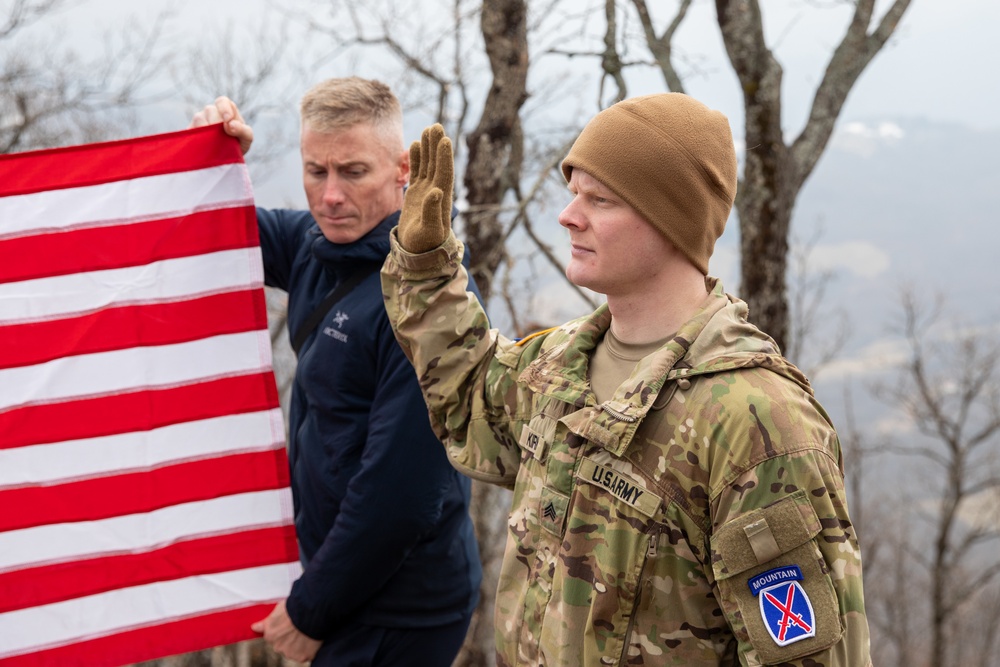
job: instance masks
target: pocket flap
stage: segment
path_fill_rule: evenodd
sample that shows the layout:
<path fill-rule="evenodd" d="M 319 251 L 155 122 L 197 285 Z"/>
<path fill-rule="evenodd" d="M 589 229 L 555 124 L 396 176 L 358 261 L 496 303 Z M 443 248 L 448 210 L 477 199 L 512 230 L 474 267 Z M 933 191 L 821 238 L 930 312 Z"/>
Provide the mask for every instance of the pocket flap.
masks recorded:
<path fill-rule="evenodd" d="M 814 509 L 802 489 L 767 507 L 757 509 L 730 521 L 719 528 L 711 538 L 713 570 L 717 580 L 722 580 L 763 564 L 804 544 L 815 537 L 822 528 Z"/>

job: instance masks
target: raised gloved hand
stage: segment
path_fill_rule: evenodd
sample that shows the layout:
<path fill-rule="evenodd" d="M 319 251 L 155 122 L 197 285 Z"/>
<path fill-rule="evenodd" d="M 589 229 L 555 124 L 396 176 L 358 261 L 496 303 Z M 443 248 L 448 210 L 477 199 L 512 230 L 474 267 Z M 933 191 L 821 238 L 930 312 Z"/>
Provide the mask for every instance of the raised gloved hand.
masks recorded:
<path fill-rule="evenodd" d="M 454 163 L 451 143 L 440 124 L 434 124 L 423 131 L 420 142 L 414 142 L 410 148 L 410 182 L 406 192 L 398 226 L 397 237 L 400 244 L 407 252 L 422 253 L 438 247 L 445 241 L 450 230 L 454 173 Z"/>

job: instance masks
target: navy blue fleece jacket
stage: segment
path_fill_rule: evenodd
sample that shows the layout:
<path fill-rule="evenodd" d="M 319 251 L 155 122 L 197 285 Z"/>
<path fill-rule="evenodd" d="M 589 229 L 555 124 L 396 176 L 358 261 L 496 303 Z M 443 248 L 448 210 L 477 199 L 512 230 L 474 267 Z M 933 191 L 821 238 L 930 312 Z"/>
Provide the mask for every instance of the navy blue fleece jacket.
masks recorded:
<path fill-rule="evenodd" d="M 481 572 L 473 529 L 468 515 L 469 481 L 449 465 L 444 448 L 432 432 L 415 373 L 396 342 L 384 309 L 378 270 L 389 251 L 389 232 L 399 219 L 395 213 L 354 244 L 332 244 L 324 238 L 308 211 L 257 209 L 266 284 L 288 291 L 288 327 L 293 336 L 329 291 L 358 268 L 376 269 L 330 310 L 300 350 L 290 409 L 289 455 L 297 532 L 305 569 L 287 599 L 287 612 L 297 628 L 313 638 L 324 639 L 348 620 L 386 627 L 426 627 L 458 621 L 476 605 Z"/>

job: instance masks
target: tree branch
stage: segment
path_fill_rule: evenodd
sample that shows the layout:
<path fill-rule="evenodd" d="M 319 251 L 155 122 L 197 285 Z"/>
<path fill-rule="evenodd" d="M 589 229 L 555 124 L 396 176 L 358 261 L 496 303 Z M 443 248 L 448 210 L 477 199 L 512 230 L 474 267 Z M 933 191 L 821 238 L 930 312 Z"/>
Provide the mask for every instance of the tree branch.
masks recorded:
<path fill-rule="evenodd" d="M 664 78 L 668 91 L 685 93 L 683 83 L 672 61 L 672 39 L 691 6 L 692 0 L 682 0 L 676 14 L 661 35 L 657 36 L 648 7 L 645 0 L 632 0 L 637 11 L 644 31 L 647 45 L 655 60 Z"/>
<path fill-rule="evenodd" d="M 801 185 L 812 172 L 831 136 L 837 119 L 849 93 L 863 71 L 895 31 L 911 0 L 895 0 L 872 35 L 867 33 L 872 17 L 875 0 L 863 0 L 856 3 L 853 18 L 840 43 L 833 53 L 815 94 L 806 126 L 793 143 L 791 148 L 793 181 Z"/>

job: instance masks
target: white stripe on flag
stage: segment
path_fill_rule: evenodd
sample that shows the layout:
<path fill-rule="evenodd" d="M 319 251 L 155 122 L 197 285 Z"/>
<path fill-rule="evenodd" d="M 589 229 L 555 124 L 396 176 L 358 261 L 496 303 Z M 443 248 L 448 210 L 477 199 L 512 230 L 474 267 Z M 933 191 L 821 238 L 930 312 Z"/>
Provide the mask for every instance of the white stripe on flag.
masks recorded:
<path fill-rule="evenodd" d="M 235 163 L 198 170 L 118 181 L 97 185 L 55 190 L 0 198 L 0 236 L 56 230 L 113 222 L 117 223 L 176 217 L 197 211 L 226 207 L 252 205 L 252 190 L 245 164 Z"/>
<path fill-rule="evenodd" d="M 290 488 L 285 488 L 231 495 L 209 500 L 180 504 L 149 512 L 92 521 L 47 525 L 0 533 L 0 571 L 102 555 L 143 551 L 166 545 L 181 539 L 234 532 L 247 529 L 292 524 L 292 501 Z"/>
<path fill-rule="evenodd" d="M 245 374 L 254 371 L 270 370 L 270 356 L 261 352 L 270 348 L 270 338 L 267 331 L 258 330 L 206 338 L 184 343 L 149 347 L 139 347 L 63 358 L 37 365 L 0 370 L 0 410 L 32 403 L 41 403 L 89 396 L 113 394 L 145 388 L 181 385 L 204 379 Z"/>
<path fill-rule="evenodd" d="M 151 646 L 130 647 L 137 659 L 152 659 L 177 647 L 159 626 L 190 618 L 187 646 L 200 648 L 251 635 L 244 616 L 285 597 L 301 570 L 293 539 L 294 521 L 281 419 L 272 377 L 270 339 L 262 317 L 263 266 L 253 227 L 253 191 L 238 145 L 217 128 L 201 128 L 190 132 L 71 148 L 74 168 L 58 171 L 65 152 L 16 156 L 2 164 L 7 192 L 24 193 L 0 197 L 0 241 L 14 262 L 0 274 L 0 326 L 14 346 L 0 369 L 0 422 L 10 428 L 0 435 L 0 492 L 11 501 L 1 508 L 8 527 L 0 535 L 0 665 L 6 656 L 28 665 L 41 660 L 107 665 L 126 661 L 115 644 L 135 639 L 120 633 L 143 628 Z M 131 408 L 94 413 L 94 406 L 112 403 Z M 154 395 L 113 396 L 148 389 L 167 389 Z M 107 426 L 76 425 L 88 416 Z M 219 394 L 216 385 L 234 386 L 234 394 Z M 123 499 L 121 488 L 142 491 Z M 104 641 L 79 647 L 74 644 L 104 637 Z M 58 654 L 33 654 L 62 646 Z"/>
<path fill-rule="evenodd" d="M 253 247 L 160 261 L 141 266 L 81 273 L 0 284 L 0 322 L 11 324 L 23 321 L 50 319 L 88 312 L 116 305 L 176 300 L 184 297 L 263 287 L 260 247 Z"/>
<path fill-rule="evenodd" d="M 4 630 L 6 651 L 0 654 L 1 658 L 35 649 L 48 648 L 76 641 L 105 636 L 130 629 L 229 608 L 246 606 L 250 603 L 276 601 L 286 596 L 292 582 L 299 576 L 301 569 L 298 563 L 286 563 L 193 577 L 127 588 L 57 603 L 0 614 L 0 625 Z"/>
<path fill-rule="evenodd" d="M 279 407 L 268 411 L 232 415 L 165 426 L 152 430 L 10 449 L 0 453 L 0 488 L 31 484 L 44 484 L 74 480 L 110 473 L 122 473 L 179 461 L 191 460 L 231 452 L 235 453 L 264 450 L 284 446 L 282 415 Z"/>

